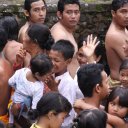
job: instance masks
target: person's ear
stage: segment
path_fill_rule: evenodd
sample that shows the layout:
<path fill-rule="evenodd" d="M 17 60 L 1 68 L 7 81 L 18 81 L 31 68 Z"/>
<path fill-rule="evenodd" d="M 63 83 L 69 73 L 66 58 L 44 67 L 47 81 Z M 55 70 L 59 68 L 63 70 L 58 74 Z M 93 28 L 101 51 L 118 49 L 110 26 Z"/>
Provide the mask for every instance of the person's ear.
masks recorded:
<path fill-rule="evenodd" d="M 113 10 L 111 10 L 112 17 L 115 17 L 115 13 L 117 13 Z"/>
<path fill-rule="evenodd" d="M 101 58 L 101 55 L 100 55 L 96 58 L 96 62 L 99 62 Z"/>
<path fill-rule="evenodd" d="M 60 21 L 62 18 L 62 13 L 59 11 L 57 11 L 57 16 Z"/>
<path fill-rule="evenodd" d="M 39 72 L 37 72 L 34 74 L 35 78 L 39 80 L 40 76 Z"/>
<path fill-rule="evenodd" d="M 97 83 L 95 89 L 96 93 L 98 93 L 99 95 L 101 88 L 99 84 L 98 85 Z"/>
<path fill-rule="evenodd" d="M 24 13 L 26 17 L 29 17 L 30 16 L 28 11 L 26 10 L 24 10 Z"/>
<path fill-rule="evenodd" d="M 55 116 L 54 112 L 52 111 L 50 111 L 47 115 L 47 116 L 50 121 L 53 117 L 54 116 Z"/>
<path fill-rule="evenodd" d="M 66 63 L 69 64 L 71 63 L 72 59 L 71 57 L 70 59 L 66 60 Z"/>

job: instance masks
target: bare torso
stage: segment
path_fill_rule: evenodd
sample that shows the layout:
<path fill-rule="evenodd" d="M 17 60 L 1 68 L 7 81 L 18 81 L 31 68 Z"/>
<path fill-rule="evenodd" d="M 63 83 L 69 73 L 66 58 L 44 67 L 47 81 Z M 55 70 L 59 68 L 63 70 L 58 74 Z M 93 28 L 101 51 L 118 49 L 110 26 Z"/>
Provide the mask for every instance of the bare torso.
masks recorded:
<path fill-rule="evenodd" d="M 13 72 L 12 69 L 12 67 L 9 62 L 0 55 L 0 116 L 7 114 L 7 108 L 10 97 L 10 89 L 8 85 L 8 80 L 11 76 Z"/>
<path fill-rule="evenodd" d="M 71 76 L 74 77 L 76 73 L 76 71 L 78 67 L 79 66 L 76 58 L 76 54 L 77 50 L 78 50 L 76 41 L 75 40 L 72 32 L 68 32 L 64 27 L 63 25 L 58 22 L 58 23 L 55 24 L 51 29 L 51 33 L 53 37 L 55 40 L 55 42 L 61 39 L 69 40 L 73 45 L 75 49 L 75 53 L 71 63 L 69 64 L 68 69 L 70 73 Z"/>
<path fill-rule="evenodd" d="M 106 35 L 105 43 L 106 51 L 108 62 L 110 69 L 110 74 L 111 78 L 115 80 L 119 80 L 119 68 L 121 64 L 123 59 L 125 59 L 125 56 L 123 47 L 122 47 L 128 38 L 128 34 L 126 30 L 125 29 L 121 30 L 116 27 L 112 22 L 111 24 Z"/>

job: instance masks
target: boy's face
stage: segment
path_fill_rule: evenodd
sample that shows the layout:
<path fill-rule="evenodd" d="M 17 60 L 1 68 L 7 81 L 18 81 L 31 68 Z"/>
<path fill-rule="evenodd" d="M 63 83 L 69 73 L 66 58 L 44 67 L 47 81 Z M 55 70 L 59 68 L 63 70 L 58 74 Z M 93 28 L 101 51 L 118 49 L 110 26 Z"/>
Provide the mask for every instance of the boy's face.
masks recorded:
<path fill-rule="evenodd" d="M 122 7 L 117 10 L 116 13 L 114 10 L 113 13 L 112 12 L 113 16 L 113 17 L 117 24 L 118 24 L 123 27 L 124 27 L 128 26 L 128 3 L 126 4 Z"/>
<path fill-rule="evenodd" d="M 80 66 L 84 64 L 87 64 L 87 59 L 85 55 L 84 54 L 82 46 L 78 51 L 76 55 L 77 55 L 77 60 Z"/>
<path fill-rule="evenodd" d="M 80 16 L 80 10 L 79 5 L 75 4 L 66 4 L 64 7 L 64 11 L 61 13 L 60 14 L 61 19 L 60 19 L 63 24 L 69 28 L 73 28 L 76 27 L 77 23 L 79 22 Z"/>
<path fill-rule="evenodd" d="M 128 69 L 122 69 L 120 72 L 120 76 L 119 76 L 121 84 L 126 87 L 128 87 Z"/>
<path fill-rule="evenodd" d="M 50 50 L 49 57 L 51 58 L 53 65 L 53 72 L 58 75 L 61 75 L 67 71 L 67 67 L 69 63 L 68 60 L 65 60 L 61 52 L 56 51 L 54 50 Z"/>
<path fill-rule="evenodd" d="M 107 75 L 105 71 L 102 71 L 101 73 L 102 79 L 102 83 L 101 84 L 103 85 L 100 85 L 101 91 L 101 97 L 102 99 L 106 98 L 109 94 L 110 90 L 109 88 L 108 79 Z"/>
<path fill-rule="evenodd" d="M 34 2 L 31 4 L 31 8 L 29 14 L 29 20 L 34 23 L 44 23 L 46 16 L 46 7 L 43 1 L 42 0 L 38 0 L 40 1 Z"/>

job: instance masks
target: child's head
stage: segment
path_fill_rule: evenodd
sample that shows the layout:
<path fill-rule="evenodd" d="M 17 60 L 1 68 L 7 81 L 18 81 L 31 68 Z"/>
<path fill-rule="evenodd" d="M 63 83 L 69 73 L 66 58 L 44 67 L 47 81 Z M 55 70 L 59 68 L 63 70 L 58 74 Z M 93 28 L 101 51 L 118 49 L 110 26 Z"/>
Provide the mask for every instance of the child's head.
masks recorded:
<path fill-rule="evenodd" d="M 91 110 L 88 109 L 83 111 L 76 117 L 78 118 L 74 119 L 74 123 L 73 128 L 106 128 L 107 116 L 107 114 L 101 110 L 95 109 L 93 109 Z"/>
<path fill-rule="evenodd" d="M 101 99 L 105 98 L 108 94 L 109 92 L 109 88 L 107 74 L 105 72 L 102 64 L 89 64 L 81 66 L 77 73 L 78 81 L 78 85 L 81 91 L 85 97 L 90 97 L 94 96 L 95 93 L 100 99 Z"/>
<path fill-rule="evenodd" d="M 49 55 L 53 63 L 54 67 L 54 73 L 60 75 L 66 72 L 67 71 L 67 67 L 68 65 L 71 61 L 73 57 L 74 53 L 74 47 L 72 43 L 70 41 L 66 40 L 60 40 L 56 42 L 52 47 L 50 51 Z"/>
<path fill-rule="evenodd" d="M 128 89 L 124 87 L 117 87 L 113 89 L 108 97 L 106 107 L 105 105 L 105 110 L 110 114 L 117 116 L 121 118 L 123 118 L 128 115 Z"/>
<path fill-rule="evenodd" d="M 34 119 L 38 118 L 38 119 L 37 123 L 41 121 L 42 118 L 45 118 L 45 120 L 49 126 L 48 127 L 59 128 L 63 122 L 65 117 L 67 116 L 71 109 L 72 108 L 70 102 L 63 96 L 57 92 L 50 92 L 48 93 L 47 93 L 41 98 L 37 104 L 37 106 L 36 110 L 31 113 L 29 113 L 30 117 L 32 117 Z"/>
<path fill-rule="evenodd" d="M 45 77 L 52 74 L 52 70 L 53 66 L 52 62 L 48 56 L 44 54 L 39 54 L 37 55 L 31 59 L 30 64 L 30 68 L 32 72 L 32 73 L 36 79 L 37 78 L 39 80 L 44 81 Z"/>
<path fill-rule="evenodd" d="M 123 60 L 123 61 L 120 66 L 119 72 L 119 76 L 121 84 L 126 87 L 128 87 L 128 59 L 127 59 Z"/>

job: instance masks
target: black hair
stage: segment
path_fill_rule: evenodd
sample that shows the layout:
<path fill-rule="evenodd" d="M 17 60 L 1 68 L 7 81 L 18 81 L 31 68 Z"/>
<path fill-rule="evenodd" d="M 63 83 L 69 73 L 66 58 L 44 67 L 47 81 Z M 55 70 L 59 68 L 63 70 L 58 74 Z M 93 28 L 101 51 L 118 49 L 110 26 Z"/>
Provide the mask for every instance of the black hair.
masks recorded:
<path fill-rule="evenodd" d="M 7 42 L 7 34 L 5 30 L 1 25 L 0 27 L 0 53 L 2 51 L 5 46 Z"/>
<path fill-rule="evenodd" d="M 115 98 L 119 97 L 119 105 L 123 107 L 128 107 L 128 88 L 122 87 L 116 87 L 113 89 L 112 90 L 110 94 L 107 99 L 107 101 L 105 107 L 106 112 L 108 112 L 108 108 L 109 102 L 113 101 Z"/>
<path fill-rule="evenodd" d="M 74 119 L 74 123 L 72 127 L 73 128 L 106 128 L 107 120 L 107 115 L 104 111 L 96 109 L 91 109 L 93 110 L 89 109 L 87 109 L 85 110 L 80 112 L 80 114 L 76 117 L 78 118 Z"/>
<path fill-rule="evenodd" d="M 122 7 L 126 4 L 128 4 L 128 0 L 113 0 L 111 5 L 111 9 L 114 11 L 116 11 Z"/>
<path fill-rule="evenodd" d="M 79 7 L 80 9 L 80 4 L 79 0 L 59 0 L 58 3 L 57 8 L 58 6 L 58 11 L 60 11 L 62 13 L 64 10 L 65 5 L 70 4 L 77 4 Z"/>
<path fill-rule="evenodd" d="M 51 71 L 52 71 L 53 65 L 51 60 L 47 55 L 43 54 L 39 54 L 37 55 L 30 60 L 30 68 L 33 74 L 37 73 L 38 72 L 40 76 L 44 75 Z"/>
<path fill-rule="evenodd" d="M 123 69 L 128 69 L 128 59 L 124 59 L 126 60 L 123 60 L 120 66 L 119 71 L 119 72 Z"/>
<path fill-rule="evenodd" d="M 55 51 L 57 51 L 61 53 L 62 53 L 63 56 L 65 60 L 67 60 L 71 58 L 73 58 L 74 52 L 75 51 L 74 48 L 73 44 L 68 40 L 62 40 L 64 39 L 57 41 L 52 47 L 51 49 Z"/>
<path fill-rule="evenodd" d="M 18 23 L 15 17 L 13 16 L 5 16 L 1 18 L 0 21 L 0 25 L 3 26 L 8 36 L 8 40 L 17 40 L 18 39 L 18 35 L 19 27 Z"/>
<path fill-rule="evenodd" d="M 104 68 L 102 64 L 85 64 L 87 65 L 82 65 L 80 68 L 77 73 L 78 81 L 78 85 L 81 91 L 85 97 L 91 97 L 93 94 L 93 90 L 96 85 L 97 84 L 101 84 L 102 80 L 102 77 L 101 72 L 102 72 Z"/>
<path fill-rule="evenodd" d="M 46 50 L 50 50 L 52 45 L 54 44 L 54 39 L 53 39 L 50 31 L 48 27 L 47 26 L 40 23 L 36 23 L 31 25 L 30 25 L 27 31 L 27 33 L 29 37 L 33 42 L 33 43 L 37 43 L 35 44 L 39 45 L 40 48 L 44 50 L 45 49 Z"/>
<path fill-rule="evenodd" d="M 28 11 L 29 12 L 30 12 L 31 6 L 32 3 L 35 2 L 40 1 L 38 0 L 25 0 L 24 3 L 24 9 Z M 44 3 L 46 6 L 45 0 L 42 0 Z"/>
<path fill-rule="evenodd" d="M 37 117 L 39 118 L 46 115 L 47 114 L 51 111 L 53 111 L 55 115 L 56 115 L 62 112 L 66 112 L 69 113 L 71 111 L 72 107 L 69 101 L 63 96 L 60 93 L 56 92 L 48 92 L 50 93 L 46 93 L 45 96 L 44 94 L 37 104 L 36 110 L 30 111 L 29 113 L 29 117 L 32 119 L 36 119 Z"/>

